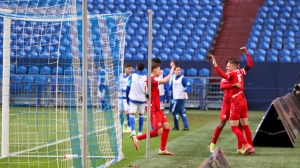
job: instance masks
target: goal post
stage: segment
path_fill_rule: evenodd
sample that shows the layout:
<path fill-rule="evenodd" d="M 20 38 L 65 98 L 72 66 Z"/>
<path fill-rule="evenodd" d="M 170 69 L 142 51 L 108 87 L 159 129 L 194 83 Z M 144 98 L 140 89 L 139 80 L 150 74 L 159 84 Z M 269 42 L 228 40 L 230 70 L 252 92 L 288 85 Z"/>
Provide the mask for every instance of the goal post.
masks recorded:
<path fill-rule="evenodd" d="M 46 5 L 36 1 L 22 2 L 15 4 L 9 1 L 3 1 L 0 5 L 0 19 L 4 20 L 3 25 L 0 29 L 4 33 L 3 44 L 0 48 L 3 52 L 2 62 L 3 66 L 2 87 L 1 154 L 0 163 L 8 163 L 13 167 L 107 167 L 123 159 L 122 144 L 122 127 L 119 120 L 117 89 L 118 77 L 123 66 L 125 43 L 126 25 L 131 13 L 125 13 L 101 15 L 88 14 L 86 22 L 82 21 L 82 11 L 69 1 L 46 0 Z M 85 31 L 81 29 L 84 24 L 86 27 L 86 36 L 83 35 Z"/>
<path fill-rule="evenodd" d="M 3 60 L 2 89 L 2 126 L 1 153 L 1 157 L 7 157 L 9 154 L 9 110 L 10 112 L 9 101 L 10 81 L 10 45 L 11 39 L 10 41 L 11 31 L 11 19 L 5 17 L 3 22 L 4 24 L 3 32 L 4 36 L 3 41 Z"/>

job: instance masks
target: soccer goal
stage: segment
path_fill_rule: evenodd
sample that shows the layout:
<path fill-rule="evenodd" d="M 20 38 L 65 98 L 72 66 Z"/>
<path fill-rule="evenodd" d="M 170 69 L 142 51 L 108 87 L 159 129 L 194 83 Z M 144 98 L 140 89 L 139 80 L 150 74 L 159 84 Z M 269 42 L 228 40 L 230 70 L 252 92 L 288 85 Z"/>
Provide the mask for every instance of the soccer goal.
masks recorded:
<path fill-rule="evenodd" d="M 82 103 L 83 99 L 82 86 L 82 58 L 85 57 L 87 61 L 87 153 L 87 161 L 88 167 L 106 167 L 123 159 L 122 146 L 122 129 L 120 124 L 117 104 L 117 76 L 121 73 L 123 64 L 125 41 L 125 29 L 130 13 L 103 15 L 88 15 L 87 55 L 82 55 L 82 11 L 77 3 L 69 0 L 32 0 L 28 1 L 10 0 L 2 0 L 0 4 L 0 52 L 2 65 L 1 92 L 2 105 L 1 120 L 1 147 L 0 165 L 8 164 L 12 167 L 39 167 L 43 168 L 64 167 L 82 167 Z"/>

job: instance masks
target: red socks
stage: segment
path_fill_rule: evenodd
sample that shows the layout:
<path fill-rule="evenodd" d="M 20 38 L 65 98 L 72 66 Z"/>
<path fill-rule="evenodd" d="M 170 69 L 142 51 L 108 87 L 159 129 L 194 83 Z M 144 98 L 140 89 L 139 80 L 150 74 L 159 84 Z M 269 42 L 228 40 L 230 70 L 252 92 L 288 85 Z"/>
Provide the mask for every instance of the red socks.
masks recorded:
<path fill-rule="evenodd" d="M 157 131 L 153 130 L 151 131 L 150 132 L 150 138 L 155 137 L 159 136 L 158 135 Z M 139 141 L 140 140 L 146 139 L 146 135 L 148 134 L 145 133 L 136 137 Z"/>
<path fill-rule="evenodd" d="M 252 134 L 250 129 L 248 125 L 244 125 L 242 126 L 246 136 L 248 143 L 252 146 L 253 146 L 252 139 Z"/>
<path fill-rule="evenodd" d="M 242 143 L 238 138 L 238 149 L 241 149 L 242 147 Z M 243 130 L 241 125 L 238 126 L 239 129 L 242 133 L 243 135 Z"/>
<path fill-rule="evenodd" d="M 243 134 L 239 129 L 238 126 L 231 126 L 231 129 L 235 134 L 238 140 L 240 140 L 245 146 L 247 144 L 247 140 L 245 138 Z"/>
<path fill-rule="evenodd" d="M 163 129 L 163 131 L 161 137 L 160 150 L 164 151 L 166 149 L 166 145 L 168 140 L 168 135 L 170 131 L 170 129 Z"/>
<path fill-rule="evenodd" d="M 217 141 L 220 134 L 222 130 L 223 129 L 218 128 L 220 127 L 218 125 L 215 129 L 214 134 L 212 138 L 212 143 L 216 144 Z"/>

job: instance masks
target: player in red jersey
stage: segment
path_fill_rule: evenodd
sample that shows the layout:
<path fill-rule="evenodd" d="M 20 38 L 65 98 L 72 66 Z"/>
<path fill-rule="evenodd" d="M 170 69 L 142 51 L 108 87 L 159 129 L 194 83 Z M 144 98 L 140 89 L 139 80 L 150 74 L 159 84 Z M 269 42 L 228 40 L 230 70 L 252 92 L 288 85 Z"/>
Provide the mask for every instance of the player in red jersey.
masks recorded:
<path fill-rule="evenodd" d="M 245 145 L 244 150 L 241 154 L 250 154 L 254 152 L 252 145 L 252 134 L 250 129 L 248 125 L 248 112 L 247 105 L 243 90 L 244 88 L 244 76 L 247 72 L 243 69 L 238 69 L 238 62 L 235 60 L 229 60 L 226 67 L 228 73 L 224 73 L 218 66 L 214 57 L 211 54 L 211 58 L 212 62 L 220 76 L 225 79 L 229 80 L 230 84 L 240 83 L 241 87 L 240 88 L 236 87 L 233 87 L 229 89 L 230 98 L 231 100 L 230 111 L 230 121 L 231 129 L 235 134 L 238 140 L 239 140 Z M 241 121 L 242 126 L 247 138 L 247 141 L 245 138 L 242 132 L 238 129 L 238 124 L 240 120 Z M 251 59 L 249 54 L 246 54 L 247 60 Z M 246 48 L 241 48 L 241 50 L 247 51 Z M 252 65 L 249 66 L 252 67 Z"/>
<path fill-rule="evenodd" d="M 230 114 L 230 98 L 229 91 L 232 87 L 236 87 L 240 88 L 241 84 L 240 83 L 230 84 L 229 80 L 222 78 L 220 85 L 220 89 L 224 91 L 224 93 L 222 105 L 220 113 L 220 122 L 218 126 L 216 126 L 212 139 L 210 146 L 209 144 L 209 149 L 211 153 L 213 152 L 216 146 L 216 143 L 220 134 L 226 123 L 229 118 Z M 245 46 L 240 49 L 247 55 L 247 64 L 242 70 L 246 72 L 250 70 L 250 69 L 253 65 L 252 60 Z M 238 147 L 237 152 L 238 154 L 242 153 L 242 144 L 238 139 Z M 242 126 L 239 121 L 239 125 L 238 126 L 241 132 L 243 132 L 243 130 Z M 235 60 L 235 58 L 232 58 L 226 61 L 226 65 L 231 60 Z"/>
<path fill-rule="evenodd" d="M 166 144 L 167 142 L 170 129 L 170 127 L 167 119 L 163 112 L 160 109 L 160 103 L 159 84 L 163 84 L 167 83 L 170 79 L 174 71 L 175 66 L 171 68 L 169 75 L 162 79 L 157 78 L 161 75 L 160 64 L 153 62 L 152 61 L 151 73 L 152 71 L 151 82 L 151 121 L 152 125 L 154 128 L 154 130 L 150 131 L 150 138 L 155 137 L 161 135 L 161 139 L 160 146 L 159 155 L 173 155 L 173 153 L 169 152 L 166 148 Z M 133 136 L 132 139 L 134 143 L 136 150 L 138 150 L 138 144 L 140 140 L 146 139 L 146 133 L 143 134 L 138 136 Z"/>

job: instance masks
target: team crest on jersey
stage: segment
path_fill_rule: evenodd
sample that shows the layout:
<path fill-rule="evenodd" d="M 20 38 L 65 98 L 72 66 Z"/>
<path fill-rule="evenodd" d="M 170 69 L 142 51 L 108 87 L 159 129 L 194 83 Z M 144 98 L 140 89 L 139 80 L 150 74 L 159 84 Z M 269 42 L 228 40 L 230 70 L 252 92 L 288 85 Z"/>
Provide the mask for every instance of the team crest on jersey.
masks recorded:
<path fill-rule="evenodd" d="M 223 118 L 226 118 L 226 115 L 224 113 Z"/>
<path fill-rule="evenodd" d="M 160 121 L 158 124 L 158 126 L 161 126 L 162 125 Z"/>

